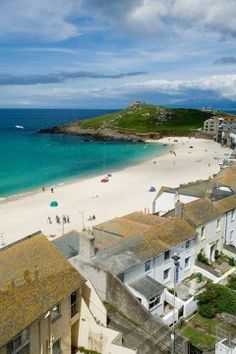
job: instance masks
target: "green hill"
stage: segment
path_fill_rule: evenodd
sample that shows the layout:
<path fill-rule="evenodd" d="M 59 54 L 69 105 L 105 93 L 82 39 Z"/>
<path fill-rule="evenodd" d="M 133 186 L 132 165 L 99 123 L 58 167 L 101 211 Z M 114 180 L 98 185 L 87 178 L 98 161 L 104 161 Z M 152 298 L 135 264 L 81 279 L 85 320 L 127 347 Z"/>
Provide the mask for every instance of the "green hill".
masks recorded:
<path fill-rule="evenodd" d="M 204 111 L 195 109 L 177 108 L 169 108 L 146 104 L 138 101 L 123 110 L 99 117 L 72 122 L 72 123 L 63 127 L 55 127 L 48 131 L 44 130 L 40 132 L 61 133 L 79 135 L 96 139 L 117 139 L 130 140 L 126 137 L 132 137 L 135 141 L 135 137 L 146 138 L 157 138 L 162 136 L 175 135 L 179 135 L 181 136 L 194 134 L 197 130 L 202 127 L 205 120 L 215 115 L 222 116 L 227 116 L 224 112 Z"/>

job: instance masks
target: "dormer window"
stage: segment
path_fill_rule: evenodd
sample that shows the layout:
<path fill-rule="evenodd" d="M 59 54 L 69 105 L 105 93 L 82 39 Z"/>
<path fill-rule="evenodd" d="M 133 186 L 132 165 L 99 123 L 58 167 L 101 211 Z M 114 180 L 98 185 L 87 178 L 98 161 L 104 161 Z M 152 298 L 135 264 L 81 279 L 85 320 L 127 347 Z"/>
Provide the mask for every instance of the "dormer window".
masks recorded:
<path fill-rule="evenodd" d="M 164 255 L 164 260 L 166 260 L 170 258 L 170 251 L 169 250 L 165 252 Z"/>
<path fill-rule="evenodd" d="M 200 240 L 202 241 L 206 239 L 206 229 L 204 225 L 202 228 L 201 226 Z"/>
<path fill-rule="evenodd" d="M 151 260 L 149 260 L 145 262 L 145 272 L 149 271 L 151 267 Z"/>

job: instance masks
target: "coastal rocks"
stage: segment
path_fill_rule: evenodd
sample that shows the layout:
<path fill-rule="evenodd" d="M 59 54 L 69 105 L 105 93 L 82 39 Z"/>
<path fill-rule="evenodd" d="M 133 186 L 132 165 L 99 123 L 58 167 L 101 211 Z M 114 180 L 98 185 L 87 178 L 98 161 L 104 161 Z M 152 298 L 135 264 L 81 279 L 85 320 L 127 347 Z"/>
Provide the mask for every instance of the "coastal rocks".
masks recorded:
<path fill-rule="evenodd" d="M 128 134 L 122 131 L 114 130 L 106 128 L 101 129 L 96 129 L 80 127 L 79 124 L 74 125 L 73 124 L 65 126 L 55 126 L 50 128 L 40 129 L 39 132 L 41 134 L 57 134 L 72 135 L 82 137 L 86 141 L 116 141 L 131 142 L 135 143 L 140 142 L 144 142 L 145 139 L 135 134 Z"/>

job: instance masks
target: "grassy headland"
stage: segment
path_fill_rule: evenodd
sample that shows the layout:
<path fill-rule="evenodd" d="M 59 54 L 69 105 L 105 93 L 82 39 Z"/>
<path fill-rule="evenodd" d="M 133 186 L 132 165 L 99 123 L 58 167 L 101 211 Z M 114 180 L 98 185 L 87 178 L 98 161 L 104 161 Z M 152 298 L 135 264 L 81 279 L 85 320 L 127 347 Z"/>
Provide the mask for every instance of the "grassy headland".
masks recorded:
<path fill-rule="evenodd" d="M 221 112 L 207 111 L 203 111 L 195 109 L 181 108 L 169 108 L 147 104 L 139 102 L 135 102 L 126 109 L 99 117 L 76 121 L 63 127 L 54 127 L 48 132 L 55 133 L 59 133 L 79 135 L 84 136 L 88 138 L 101 139 L 103 140 L 112 138 L 120 140 L 133 140 L 137 139 L 158 138 L 165 136 L 179 136 L 193 135 L 197 130 L 203 126 L 204 120 L 216 115 L 225 116 L 229 114 Z"/>

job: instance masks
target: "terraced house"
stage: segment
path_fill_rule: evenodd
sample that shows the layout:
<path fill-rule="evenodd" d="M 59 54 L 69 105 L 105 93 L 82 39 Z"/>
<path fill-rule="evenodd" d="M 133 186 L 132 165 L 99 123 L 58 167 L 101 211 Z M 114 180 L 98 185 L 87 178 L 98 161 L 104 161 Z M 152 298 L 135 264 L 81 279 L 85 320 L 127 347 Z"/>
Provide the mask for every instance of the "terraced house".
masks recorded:
<path fill-rule="evenodd" d="M 34 354 L 51 353 L 55 354 L 71 352 L 72 348 L 77 347 L 78 343 L 79 308 L 80 306 L 82 286 L 84 279 L 67 261 L 46 238 L 40 232 L 23 239 L 0 250 L 0 261 L 1 265 L 0 272 L 0 311 L 1 315 L 0 328 L 0 354 Z"/>
<path fill-rule="evenodd" d="M 135 350 L 122 347 L 122 334 L 107 327 L 107 311 L 90 282 L 85 280 L 81 275 L 66 259 L 45 236 L 38 232 L 15 243 L 0 249 L 0 261 L 1 265 L 0 272 L 0 312 L 1 316 L 0 327 L 0 354 L 58 354 L 79 353 L 81 347 L 106 354 L 136 354 Z"/>

